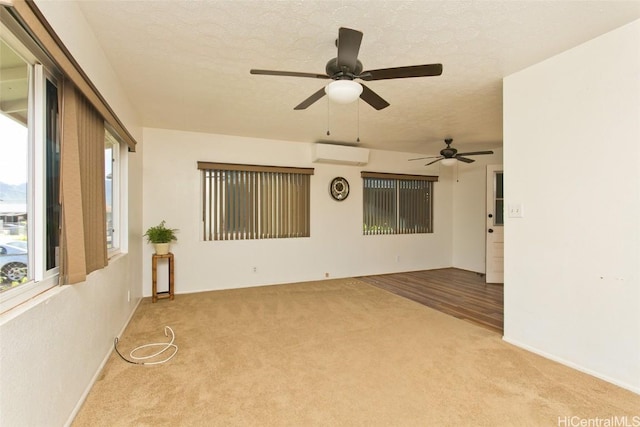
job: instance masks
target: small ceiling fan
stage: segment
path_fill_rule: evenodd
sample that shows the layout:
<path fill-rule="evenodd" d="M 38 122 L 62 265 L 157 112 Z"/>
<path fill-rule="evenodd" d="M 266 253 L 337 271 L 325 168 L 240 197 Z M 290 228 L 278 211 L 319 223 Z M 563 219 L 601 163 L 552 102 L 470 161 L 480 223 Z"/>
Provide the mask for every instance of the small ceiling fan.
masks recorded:
<path fill-rule="evenodd" d="M 457 149 L 449 147 L 454 140 L 450 138 L 444 139 L 444 143 L 448 146 L 440 151 L 440 156 L 432 156 L 409 159 L 409 161 L 428 159 L 436 158 L 434 160 L 424 165 L 427 166 L 433 164 L 439 161 L 443 161 L 443 164 L 452 164 L 456 160 L 461 161 L 467 163 L 471 163 L 476 161 L 463 156 L 480 155 L 484 155 L 493 154 L 493 151 L 482 151 L 459 153 L 458 154 Z"/>
<path fill-rule="evenodd" d="M 363 35 L 360 31 L 342 27 L 336 40 L 337 50 L 337 57 L 331 59 L 327 62 L 324 74 L 254 69 L 249 70 L 251 74 L 328 79 L 335 81 L 317 91 L 294 108 L 296 110 L 305 109 L 320 99 L 326 94 L 334 101 L 344 103 L 353 102 L 359 97 L 377 110 L 389 107 L 389 103 L 366 86 L 353 80 L 358 79 L 366 81 L 416 77 L 437 76 L 442 74 L 442 64 L 432 64 L 398 67 L 364 71 L 362 63 L 357 59 Z"/>

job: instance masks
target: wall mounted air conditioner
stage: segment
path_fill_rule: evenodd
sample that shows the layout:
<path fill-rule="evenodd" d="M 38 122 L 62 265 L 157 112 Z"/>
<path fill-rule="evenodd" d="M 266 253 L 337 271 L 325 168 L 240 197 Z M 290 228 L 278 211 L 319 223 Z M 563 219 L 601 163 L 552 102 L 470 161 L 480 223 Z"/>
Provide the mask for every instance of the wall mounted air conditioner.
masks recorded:
<path fill-rule="evenodd" d="M 369 149 L 348 146 L 317 143 L 312 146 L 312 161 L 319 163 L 327 163 L 353 165 L 357 165 L 361 166 L 367 164 L 369 160 Z"/>

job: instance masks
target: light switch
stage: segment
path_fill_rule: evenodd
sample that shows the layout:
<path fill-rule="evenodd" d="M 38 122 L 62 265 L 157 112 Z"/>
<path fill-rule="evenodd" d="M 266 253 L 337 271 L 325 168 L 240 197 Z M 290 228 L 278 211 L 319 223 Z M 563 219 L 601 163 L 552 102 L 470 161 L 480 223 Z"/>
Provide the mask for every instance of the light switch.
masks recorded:
<path fill-rule="evenodd" d="M 523 207 L 521 203 L 511 203 L 513 204 L 509 204 L 508 212 L 508 216 L 511 218 L 521 218 L 524 216 Z"/>

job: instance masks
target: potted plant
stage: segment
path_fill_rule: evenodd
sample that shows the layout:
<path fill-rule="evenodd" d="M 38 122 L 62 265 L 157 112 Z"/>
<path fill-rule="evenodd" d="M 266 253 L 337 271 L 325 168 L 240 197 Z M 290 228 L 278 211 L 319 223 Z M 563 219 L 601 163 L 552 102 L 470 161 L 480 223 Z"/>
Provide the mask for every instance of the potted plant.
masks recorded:
<path fill-rule="evenodd" d="M 149 228 L 143 236 L 147 238 L 147 242 L 155 245 L 156 254 L 161 255 L 168 254 L 170 242 L 177 240 L 176 233 L 179 230 L 175 229 L 167 228 L 163 219 L 160 224 Z"/>

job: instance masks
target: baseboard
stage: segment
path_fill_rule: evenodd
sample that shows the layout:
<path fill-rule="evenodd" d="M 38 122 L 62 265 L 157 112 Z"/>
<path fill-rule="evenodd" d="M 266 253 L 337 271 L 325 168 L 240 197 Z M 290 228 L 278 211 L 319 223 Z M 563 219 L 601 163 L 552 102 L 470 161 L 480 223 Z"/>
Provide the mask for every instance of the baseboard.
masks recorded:
<path fill-rule="evenodd" d="M 101 374 L 113 351 L 113 345 L 106 354 L 88 385 L 75 406 L 64 426 L 66 427 L 70 427 L 73 421 L 82 407 L 91 390 Z M 120 331 L 118 332 L 117 337 L 121 337 L 124 331 L 129 324 L 143 298 L 139 298 L 137 302 L 131 311 L 126 321 Z"/>
<path fill-rule="evenodd" d="M 548 353 L 531 346 L 503 336 L 503 341 L 548 359 L 597 378 L 640 395 L 640 387 L 623 382 L 599 373 Z"/>

